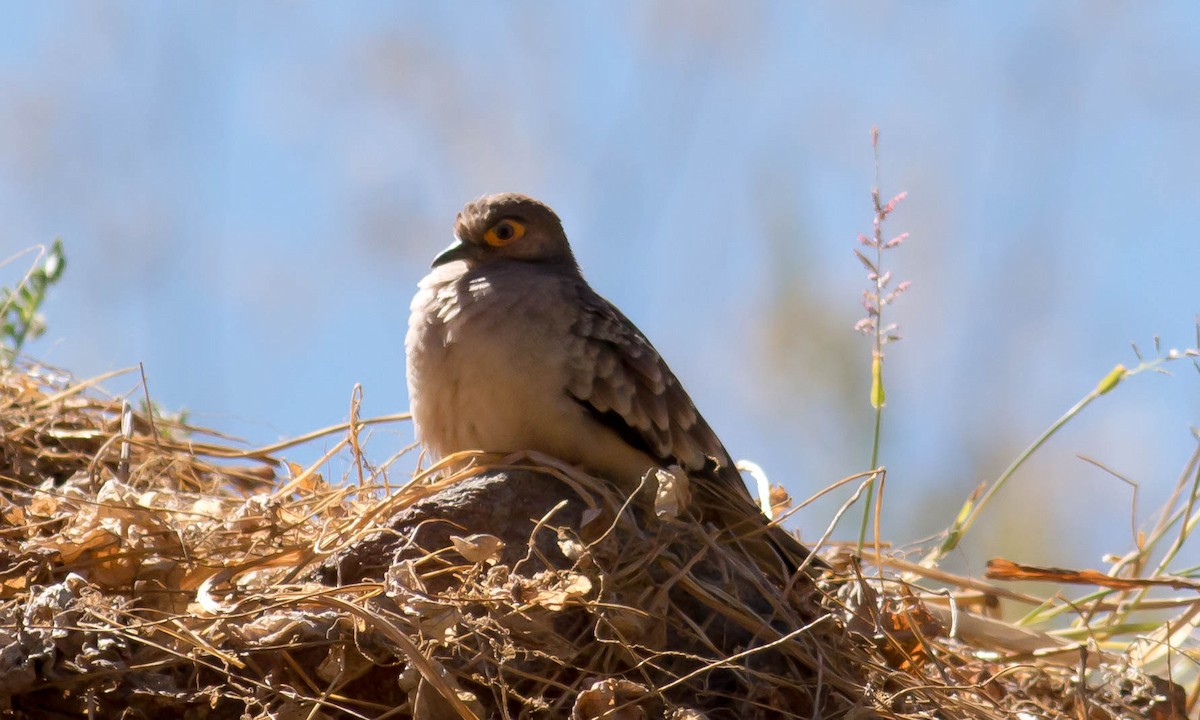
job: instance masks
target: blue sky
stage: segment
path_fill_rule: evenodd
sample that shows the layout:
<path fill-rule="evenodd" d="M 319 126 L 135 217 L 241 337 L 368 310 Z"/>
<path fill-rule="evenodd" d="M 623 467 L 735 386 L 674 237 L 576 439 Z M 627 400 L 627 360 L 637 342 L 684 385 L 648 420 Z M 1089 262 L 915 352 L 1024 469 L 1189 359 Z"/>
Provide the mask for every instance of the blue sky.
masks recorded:
<path fill-rule="evenodd" d="M 1117 363 L 1133 361 L 1128 342 L 1193 345 L 1200 253 L 1193 220 L 1200 203 L 1200 58 L 1192 36 L 1200 11 L 1187 3 L 632 3 L 88 3 L 0 5 L 0 200 L 6 253 L 62 236 L 72 265 L 47 306 L 50 330 L 29 352 L 84 377 L 143 361 L 156 401 L 261 444 L 345 419 L 354 383 L 364 385 L 366 414 L 404 410 L 403 337 L 409 298 L 464 202 L 486 192 L 519 189 L 549 202 L 562 215 L 587 277 L 650 335 L 736 457 L 752 458 L 799 497 L 866 466 L 869 456 L 868 343 L 852 331 L 866 279 L 852 255 L 856 233 L 870 231 L 871 125 L 881 127 L 883 192 L 909 191 L 887 230 L 912 234 L 890 261 L 896 276 L 914 283 L 893 314 L 905 339 L 889 349 L 883 458 L 889 469 L 885 529 L 896 541 L 918 538 L 943 528 L 973 486 L 996 475 L 1016 453 Z M 1129 488 L 1075 458 L 1092 456 L 1139 482 L 1139 518 L 1163 501 L 1192 449 L 1200 408 L 1197 372 L 1178 362 L 1174 377 L 1143 376 L 1123 385 L 1071 425 L 1017 478 L 957 561 L 974 570 L 995 553 L 1032 561 L 1090 564 L 1129 545 Z M 825 503 L 797 520 L 811 538 L 833 510 Z M 411 433 L 401 426 L 375 439 L 380 460 Z M 8 285 L 24 270 L 0 269 Z"/>

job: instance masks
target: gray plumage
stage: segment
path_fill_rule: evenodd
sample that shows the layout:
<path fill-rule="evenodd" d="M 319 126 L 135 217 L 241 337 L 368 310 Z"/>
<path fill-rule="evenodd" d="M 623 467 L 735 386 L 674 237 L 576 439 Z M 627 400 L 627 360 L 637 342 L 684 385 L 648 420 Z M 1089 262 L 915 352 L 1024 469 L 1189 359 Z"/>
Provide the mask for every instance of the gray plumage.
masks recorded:
<path fill-rule="evenodd" d="M 407 337 L 408 385 L 418 437 L 435 457 L 463 450 L 506 452 L 536 449 L 632 489 L 648 469 L 678 465 L 725 497 L 753 503 L 726 450 L 654 347 L 632 322 L 587 284 L 580 272 L 559 218 L 548 206 L 521 194 L 498 194 L 472 201 L 459 213 L 455 225 L 456 243 L 439 255 L 413 300 Z"/>

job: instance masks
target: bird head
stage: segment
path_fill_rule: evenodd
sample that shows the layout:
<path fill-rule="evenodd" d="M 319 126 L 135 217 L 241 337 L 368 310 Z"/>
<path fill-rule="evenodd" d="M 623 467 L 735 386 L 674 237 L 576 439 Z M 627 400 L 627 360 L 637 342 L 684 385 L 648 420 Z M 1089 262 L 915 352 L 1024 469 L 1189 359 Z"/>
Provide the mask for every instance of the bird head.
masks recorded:
<path fill-rule="evenodd" d="M 548 206 L 530 197 L 516 193 L 502 193 L 485 196 L 468 203 L 457 216 L 455 226 L 456 242 L 437 256 L 433 264 L 434 268 L 452 261 L 462 260 L 472 267 L 502 260 L 509 260 L 577 268 L 576 262 L 559 218 Z"/>

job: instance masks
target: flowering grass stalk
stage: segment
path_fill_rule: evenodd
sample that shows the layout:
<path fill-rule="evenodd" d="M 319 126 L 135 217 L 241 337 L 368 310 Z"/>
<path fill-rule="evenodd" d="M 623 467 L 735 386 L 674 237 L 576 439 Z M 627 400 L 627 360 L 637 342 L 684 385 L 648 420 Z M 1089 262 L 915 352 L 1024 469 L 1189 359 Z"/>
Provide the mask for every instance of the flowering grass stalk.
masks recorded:
<path fill-rule="evenodd" d="M 906 232 L 885 241 L 883 234 L 883 222 L 906 196 L 907 192 L 901 192 L 885 203 L 881 200 L 879 176 L 878 127 L 872 127 L 871 139 L 875 162 L 876 181 L 871 193 L 875 213 L 872 236 L 858 235 L 859 244 L 868 250 L 856 249 L 855 254 L 866 269 L 870 288 L 863 292 L 862 303 L 867 315 L 856 323 L 855 329 L 873 338 L 871 370 L 870 403 L 875 412 L 870 468 L 882 472 L 878 465 L 883 411 L 886 401 L 886 394 L 883 379 L 884 346 L 900 339 L 896 323 L 884 324 L 883 309 L 894 302 L 897 297 L 909 287 L 910 281 L 904 281 L 891 288 L 892 273 L 883 269 L 884 252 L 897 247 L 909 236 Z M 874 500 L 875 478 L 868 485 L 857 548 L 860 555 L 865 541 L 867 526 Z"/>

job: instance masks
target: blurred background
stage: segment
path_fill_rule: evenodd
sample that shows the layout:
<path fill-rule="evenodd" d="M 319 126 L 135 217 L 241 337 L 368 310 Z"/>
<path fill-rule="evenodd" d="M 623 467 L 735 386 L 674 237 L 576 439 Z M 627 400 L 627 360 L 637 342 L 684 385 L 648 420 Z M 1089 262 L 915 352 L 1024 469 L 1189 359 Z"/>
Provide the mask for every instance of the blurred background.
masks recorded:
<path fill-rule="evenodd" d="M 887 348 L 882 460 L 888 469 L 883 532 L 900 543 L 944 529 L 976 484 L 990 480 L 1117 363 L 1137 364 L 1129 346 L 1194 347 L 1200 254 L 1194 219 L 1200 203 L 1200 56 L 1193 41 L 1200 5 L 1099 2 L 940 4 L 680 2 L 478 3 L 6 3 L 0 11 L 0 255 L 63 237 L 70 267 L 44 307 L 50 331 L 26 351 L 84 378 L 142 362 L 156 402 L 259 445 L 345 420 L 355 382 L 365 388 L 364 416 L 407 409 L 402 350 L 410 296 L 466 200 L 491 191 L 520 190 L 550 203 L 563 218 L 587 277 L 651 336 L 735 457 L 753 459 L 798 499 L 869 464 L 872 424 L 868 401 L 870 342 L 853 330 L 867 280 L 852 252 L 872 224 L 870 127 L 880 126 L 882 193 L 909 192 L 884 232 L 912 234 L 885 262 L 912 289 L 887 311 L 905 339 Z M 952 562 L 975 574 L 995 554 L 1029 562 L 1097 566 L 1104 552 L 1123 552 L 1170 492 L 1196 442 L 1190 427 L 1200 423 L 1200 376 L 1184 361 L 1127 381 L 1066 426 L 1007 487 Z M 409 425 L 376 429 L 369 452 L 379 462 L 412 439 Z M 798 514 L 791 524 L 816 538 L 847 492 Z M 1136 515 L 1130 515 L 1134 489 L 1077 457 L 1091 457 L 1138 483 Z M 33 260 L 27 255 L 0 270 L 0 284 L 14 285 Z M 136 373 L 106 384 L 113 393 L 141 392 Z M 320 457 L 319 443 L 288 454 L 301 463 Z M 393 483 L 412 470 L 411 455 L 394 466 Z M 857 536 L 857 510 L 836 535 Z M 1200 563 L 1195 547 L 1176 566 Z"/>

